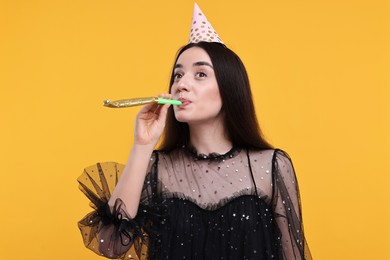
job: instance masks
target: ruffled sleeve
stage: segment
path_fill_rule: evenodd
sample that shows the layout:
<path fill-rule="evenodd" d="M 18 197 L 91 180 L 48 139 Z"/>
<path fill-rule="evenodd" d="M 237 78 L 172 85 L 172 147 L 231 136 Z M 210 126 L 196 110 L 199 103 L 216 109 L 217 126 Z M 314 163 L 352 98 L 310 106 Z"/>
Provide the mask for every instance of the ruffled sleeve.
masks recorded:
<path fill-rule="evenodd" d="M 82 174 L 78 179 L 80 189 L 87 197 L 90 201 L 90 206 L 95 209 L 78 222 L 85 246 L 100 255 L 110 258 L 135 259 L 143 259 L 147 257 L 148 252 L 149 240 L 156 233 L 153 229 L 153 222 L 158 221 L 159 217 L 158 208 L 153 204 L 157 203 L 156 198 L 157 183 L 156 179 L 157 173 L 157 162 L 156 155 L 153 154 L 145 181 L 137 214 L 134 220 L 127 215 L 126 207 L 120 199 L 116 200 L 114 207 L 110 209 L 108 202 L 124 168 L 124 165 L 113 162 L 100 163 L 86 168 Z"/>
<path fill-rule="evenodd" d="M 312 259 L 304 234 L 300 198 L 298 185 L 295 173 L 291 159 L 286 152 L 276 149 L 273 158 L 273 189 L 272 204 L 274 211 L 275 219 L 281 235 L 279 239 L 281 240 L 283 258 L 288 260 L 292 259 L 297 260 L 308 259 Z"/>

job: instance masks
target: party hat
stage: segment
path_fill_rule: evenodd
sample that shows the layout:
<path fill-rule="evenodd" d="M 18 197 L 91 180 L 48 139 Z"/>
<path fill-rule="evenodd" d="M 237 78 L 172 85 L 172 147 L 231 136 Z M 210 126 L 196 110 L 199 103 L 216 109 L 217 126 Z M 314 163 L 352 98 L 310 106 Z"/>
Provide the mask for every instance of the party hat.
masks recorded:
<path fill-rule="evenodd" d="M 209 22 L 206 17 L 200 9 L 198 5 L 195 2 L 194 7 L 193 16 L 191 26 L 190 36 L 189 39 L 189 43 L 194 43 L 202 41 L 223 43 L 221 39 L 213 28 L 211 24 Z"/>

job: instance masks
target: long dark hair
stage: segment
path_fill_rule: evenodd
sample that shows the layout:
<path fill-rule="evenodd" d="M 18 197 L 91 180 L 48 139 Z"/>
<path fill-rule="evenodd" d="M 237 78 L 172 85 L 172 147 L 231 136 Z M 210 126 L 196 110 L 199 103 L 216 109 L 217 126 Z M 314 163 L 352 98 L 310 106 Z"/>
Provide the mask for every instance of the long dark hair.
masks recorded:
<path fill-rule="evenodd" d="M 200 42 L 198 43 L 191 43 L 183 47 L 179 50 L 174 63 L 175 65 L 180 55 L 189 48 L 198 47 L 206 51 L 212 62 L 222 101 L 222 106 L 221 111 L 224 116 L 224 125 L 229 138 L 234 147 L 258 149 L 268 149 L 273 148 L 264 138 L 258 123 L 253 102 L 248 76 L 245 68 L 240 58 L 231 50 L 224 45 L 219 43 Z M 159 149 L 169 151 L 174 149 L 180 146 L 187 145 L 190 139 L 190 136 L 188 124 L 177 121 L 171 106 L 168 111 L 167 119 L 162 140 Z M 171 75 L 169 93 L 173 84 L 174 78 L 174 68 Z"/>

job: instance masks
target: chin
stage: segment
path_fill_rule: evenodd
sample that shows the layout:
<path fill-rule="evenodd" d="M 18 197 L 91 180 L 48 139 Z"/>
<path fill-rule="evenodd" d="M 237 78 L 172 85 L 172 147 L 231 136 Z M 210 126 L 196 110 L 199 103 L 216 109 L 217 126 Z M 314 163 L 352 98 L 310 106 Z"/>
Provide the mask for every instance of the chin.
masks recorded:
<path fill-rule="evenodd" d="M 183 123 L 187 123 L 191 120 L 186 116 L 184 116 L 178 115 L 180 116 L 175 115 L 176 120 L 179 122 Z"/>
<path fill-rule="evenodd" d="M 189 117 L 188 113 L 182 113 L 186 111 L 180 111 L 174 110 L 174 115 L 177 121 L 179 122 L 186 123 L 188 121 Z"/>

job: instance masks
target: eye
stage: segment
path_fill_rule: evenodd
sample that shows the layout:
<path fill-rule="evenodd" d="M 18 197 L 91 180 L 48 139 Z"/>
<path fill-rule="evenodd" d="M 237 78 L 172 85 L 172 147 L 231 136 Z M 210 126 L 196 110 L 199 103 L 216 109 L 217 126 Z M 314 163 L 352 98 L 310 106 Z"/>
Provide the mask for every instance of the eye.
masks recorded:
<path fill-rule="evenodd" d="M 208 76 L 203 72 L 199 72 L 195 75 L 201 78 L 206 77 Z"/>
<path fill-rule="evenodd" d="M 173 76 L 174 80 L 176 80 L 182 78 L 183 75 L 180 73 L 175 73 Z"/>

